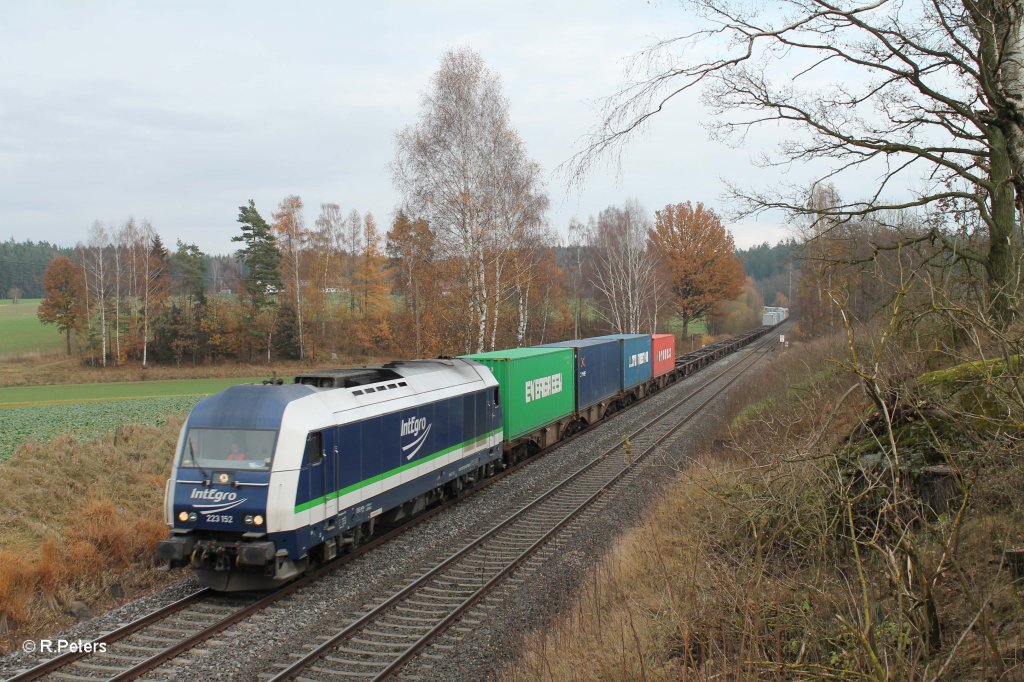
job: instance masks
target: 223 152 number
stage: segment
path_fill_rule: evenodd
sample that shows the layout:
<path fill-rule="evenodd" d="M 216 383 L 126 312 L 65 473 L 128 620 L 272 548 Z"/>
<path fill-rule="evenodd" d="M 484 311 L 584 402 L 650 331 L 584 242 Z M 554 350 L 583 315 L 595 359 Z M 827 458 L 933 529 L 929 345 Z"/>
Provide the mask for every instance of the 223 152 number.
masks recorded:
<path fill-rule="evenodd" d="M 211 514 L 206 516 L 206 520 L 213 523 L 233 523 L 234 515 Z"/>

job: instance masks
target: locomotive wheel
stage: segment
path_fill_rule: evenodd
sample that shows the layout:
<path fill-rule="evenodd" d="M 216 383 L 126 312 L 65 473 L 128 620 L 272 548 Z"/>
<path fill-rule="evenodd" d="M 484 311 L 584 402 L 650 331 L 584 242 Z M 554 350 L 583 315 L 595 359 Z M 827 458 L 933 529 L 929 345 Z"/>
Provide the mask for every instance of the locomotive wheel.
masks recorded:
<path fill-rule="evenodd" d="M 364 543 L 363 525 L 359 525 L 352 530 L 352 541 L 348 545 L 349 552 L 353 551 L 359 547 Z"/>

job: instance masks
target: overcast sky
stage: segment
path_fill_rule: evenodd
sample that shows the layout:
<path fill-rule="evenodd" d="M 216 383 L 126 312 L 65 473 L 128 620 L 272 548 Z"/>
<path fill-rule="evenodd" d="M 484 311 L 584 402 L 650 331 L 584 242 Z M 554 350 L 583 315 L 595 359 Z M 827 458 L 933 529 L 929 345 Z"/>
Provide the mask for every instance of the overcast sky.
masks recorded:
<path fill-rule="evenodd" d="M 0 12 L 0 239 L 45 240 L 66 246 L 84 240 L 93 220 L 119 225 L 129 216 L 149 219 L 170 247 L 179 238 L 217 255 L 234 251 L 238 206 L 252 198 L 267 219 L 285 195 L 301 195 L 309 227 L 325 201 L 372 213 L 386 231 L 398 201 L 388 166 L 394 156 L 394 132 L 418 119 L 420 98 L 446 49 L 474 48 L 502 79 L 512 121 L 547 177 L 551 226 L 563 234 L 572 215 L 582 219 L 634 197 L 651 212 L 675 201 L 701 201 L 724 214 L 722 177 L 761 187 L 766 180 L 751 161 L 773 143 L 769 130 L 749 139 L 744 149 L 729 149 L 707 139 L 706 116 L 696 96 L 678 99 L 627 149 L 620 170 L 613 165 L 592 172 L 581 191 L 570 190 L 555 169 L 581 147 L 581 138 L 597 123 L 601 100 L 623 86 L 628 57 L 655 41 L 690 29 L 678 3 L 619 0 L 482 2 L 466 0 L 428 3 L 256 2 L 2 2 Z M 785 228 L 767 220 L 731 226 L 739 247 L 781 238 Z"/>

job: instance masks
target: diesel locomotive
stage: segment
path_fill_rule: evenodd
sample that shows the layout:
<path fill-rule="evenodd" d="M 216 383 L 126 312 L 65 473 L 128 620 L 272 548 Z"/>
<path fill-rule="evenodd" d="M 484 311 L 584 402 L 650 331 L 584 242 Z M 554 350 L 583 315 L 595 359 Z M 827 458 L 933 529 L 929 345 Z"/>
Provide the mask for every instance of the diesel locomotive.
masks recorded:
<path fill-rule="evenodd" d="M 202 584 L 225 591 L 272 588 L 357 545 L 373 534 L 377 525 L 398 523 L 505 467 L 576 432 L 769 331 L 764 328 L 677 358 L 672 335 L 615 335 L 445 359 L 398 361 L 378 366 L 299 374 L 290 385 L 275 381 L 231 387 L 198 403 L 183 425 L 166 493 L 165 513 L 171 536 L 158 545 L 158 557 L 175 565 L 191 565 Z"/>

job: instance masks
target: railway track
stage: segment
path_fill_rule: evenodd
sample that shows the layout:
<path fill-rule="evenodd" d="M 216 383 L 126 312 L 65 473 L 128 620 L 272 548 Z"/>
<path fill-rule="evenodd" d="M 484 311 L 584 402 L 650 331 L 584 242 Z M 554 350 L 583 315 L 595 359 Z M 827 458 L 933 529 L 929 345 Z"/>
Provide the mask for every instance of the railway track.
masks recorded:
<path fill-rule="evenodd" d="M 609 450 L 470 544 L 377 607 L 372 607 L 339 633 L 273 677 L 284 680 L 322 660 L 313 675 L 330 680 L 386 676 L 405 663 L 490 590 L 617 481 L 635 470 L 635 465 L 741 375 L 742 370 L 651 445 L 644 432 L 723 377 L 711 378 L 627 438 L 636 454 L 631 465 L 624 467 L 624 459 L 607 456 L 620 448 Z M 8 679 L 12 682 L 25 682 L 38 679 L 69 680 L 128 680 L 140 677 L 335 570 L 459 502 L 463 497 L 430 510 L 416 519 L 377 538 L 353 552 L 272 593 L 261 595 L 239 593 L 225 595 L 205 588 L 93 640 L 106 645 L 105 653 L 66 653 Z M 535 460 L 535 456 L 476 486 L 475 493 Z M 608 421 L 587 428 L 576 437 Z M 389 620 L 382 618 L 390 608 Z"/>
<path fill-rule="evenodd" d="M 385 679 L 395 673 L 570 524 L 609 492 L 641 469 L 638 465 L 753 366 L 761 356 L 753 352 L 729 370 L 701 386 L 628 435 L 622 443 L 604 451 L 568 477 L 380 603 L 370 606 L 343 628 L 267 679 L 276 682 L 297 678 L 318 680 Z M 722 384 L 707 394 L 707 389 L 717 382 Z M 757 347 L 771 345 L 770 339 Z M 694 397 L 703 396 L 694 406 Z"/>

